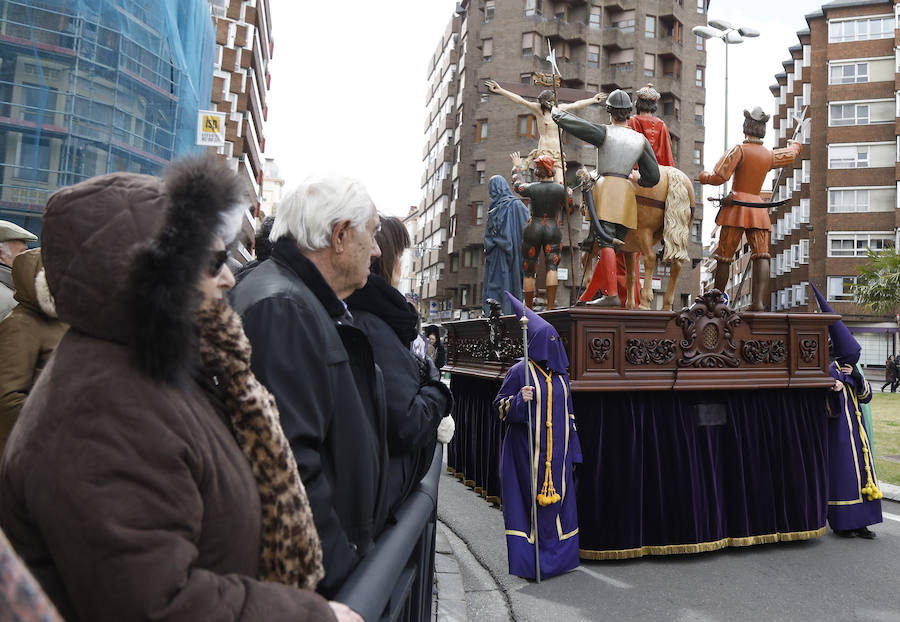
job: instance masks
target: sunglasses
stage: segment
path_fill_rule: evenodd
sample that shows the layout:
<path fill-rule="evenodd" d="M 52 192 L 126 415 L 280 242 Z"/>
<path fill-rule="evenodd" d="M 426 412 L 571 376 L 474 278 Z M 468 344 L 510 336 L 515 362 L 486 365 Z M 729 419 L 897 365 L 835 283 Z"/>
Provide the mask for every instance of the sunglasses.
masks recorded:
<path fill-rule="evenodd" d="M 224 249 L 213 252 L 208 265 L 208 273 L 210 277 L 214 277 L 218 276 L 226 262 L 228 257 L 228 251 Z"/>

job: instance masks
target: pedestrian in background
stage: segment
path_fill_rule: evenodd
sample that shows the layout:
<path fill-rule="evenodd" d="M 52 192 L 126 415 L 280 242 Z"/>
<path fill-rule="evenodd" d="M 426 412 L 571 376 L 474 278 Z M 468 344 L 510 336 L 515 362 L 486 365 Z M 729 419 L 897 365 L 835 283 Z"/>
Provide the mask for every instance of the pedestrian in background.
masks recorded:
<path fill-rule="evenodd" d="M 318 533 L 321 537 L 326 575 L 319 587 L 320 593 L 332 597 L 369 549 L 386 522 L 389 506 L 387 497 L 388 459 L 384 385 L 367 335 L 355 326 L 343 300 L 367 282 L 371 257 L 381 255 L 375 237 L 379 221 L 374 204 L 360 181 L 338 176 L 312 176 L 283 198 L 272 229 L 273 253 L 236 286 L 231 299 L 253 347 L 252 370 L 277 399 L 283 427 L 290 442 L 308 492 Z"/>
<path fill-rule="evenodd" d="M 891 385 L 891 392 L 894 392 L 896 387 L 895 383 L 897 379 L 898 372 L 898 368 L 893 355 L 888 355 L 885 365 L 885 382 L 881 387 L 881 391 L 883 392 L 886 386 Z"/>
<path fill-rule="evenodd" d="M 453 424 L 448 415 L 453 401 L 449 390 L 440 380 L 440 373 L 430 358 L 417 358 L 409 349 L 417 334 L 417 314 L 397 288 L 400 282 L 402 256 L 410 242 L 407 231 L 400 219 L 393 217 L 381 217 L 381 229 L 375 236 L 382 255 L 371 259 L 371 270 L 366 285 L 347 298 L 347 304 L 357 326 L 365 332 L 373 348 L 376 363 L 381 369 L 391 396 L 387 403 L 387 427 L 390 458 L 388 494 L 392 510 L 400 505 L 423 477 L 431 464 L 439 431 Z M 440 439 L 443 443 L 450 442 L 445 433 Z"/>
<path fill-rule="evenodd" d="M 440 337 L 440 328 L 435 325 L 431 325 L 425 328 L 425 333 L 428 340 L 426 354 L 428 358 L 431 358 L 435 365 L 440 371 L 446 363 L 446 349 Z"/>
<path fill-rule="evenodd" d="M 221 294 L 233 284 L 224 243 L 237 232 L 245 199 L 239 179 L 220 161 L 198 159 L 174 164 L 164 181 L 152 176 L 118 173 L 96 177 L 53 193 L 44 211 L 42 254 L 47 280 L 61 320 L 71 324 L 27 400 L 0 463 L 0 525 L 65 619 L 89 621 L 150 620 L 192 622 L 197 620 L 284 621 L 360 620 L 345 606 L 328 602 L 312 590 L 322 575 L 319 546 L 305 494 L 271 399 L 249 373 L 249 349 L 237 316 L 222 304 Z"/>
<path fill-rule="evenodd" d="M 15 298 L 18 303 L 8 315 L 0 321 L 0 455 L 27 397 L 42 370 L 68 327 L 57 319 L 54 301 L 50 294 L 42 266 L 40 249 L 32 249 L 18 255 L 14 261 L 12 273 L 16 289 Z"/>
<path fill-rule="evenodd" d="M 0 321 L 8 314 L 16 304 L 13 295 L 15 288 L 12 276 L 12 267 L 15 257 L 27 249 L 27 243 L 37 241 L 37 237 L 33 234 L 12 222 L 0 220 Z"/>
<path fill-rule="evenodd" d="M 255 259 L 248 262 L 234 272 L 236 282 L 239 283 L 250 271 L 270 257 L 272 248 L 272 243 L 270 239 L 271 230 L 274 223 L 274 216 L 268 216 L 261 223 L 256 232 L 254 246 Z"/>

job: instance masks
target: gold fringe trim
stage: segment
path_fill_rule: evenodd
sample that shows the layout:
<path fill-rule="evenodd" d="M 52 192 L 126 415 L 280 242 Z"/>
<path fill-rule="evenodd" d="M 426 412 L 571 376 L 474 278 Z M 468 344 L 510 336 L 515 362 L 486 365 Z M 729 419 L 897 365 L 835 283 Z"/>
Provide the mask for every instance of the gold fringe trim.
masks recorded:
<path fill-rule="evenodd" d="M 475 481 L 470 479 L 464 479 L 463 481 L 464 485 L 465 485 L 473 489 L 475 485 Z"/>
<path fill-rule="evenodd" d="M 482 487 L 480 486 L 475 486 L 474 491 L 474 493 L 484 496 L 482 491 Z"/>
<path fill-rule="evenodd" d="M 807 540 L 819 537 L 826 533 L 826 527 L 813 530 L 732 538 L 730 537 L 715 541 L 689 544 L 673 545 L 646 546 L 629 549 L 596 551 L 583 549 L 579 550 L 580 559 L 593 560 L 617 560 L 638 558 L 648 555 L 659 555 L 690 554 L 708 552 L 734 546 L 738 547 L 789 541 Z"/>
<path fill-rule="evenodd" d="M 501 501 L 500 497 L 492 495 L 485 496 L 485 500 L 490 503 L 495 504 L 499 507 L 501 505 Z"/>

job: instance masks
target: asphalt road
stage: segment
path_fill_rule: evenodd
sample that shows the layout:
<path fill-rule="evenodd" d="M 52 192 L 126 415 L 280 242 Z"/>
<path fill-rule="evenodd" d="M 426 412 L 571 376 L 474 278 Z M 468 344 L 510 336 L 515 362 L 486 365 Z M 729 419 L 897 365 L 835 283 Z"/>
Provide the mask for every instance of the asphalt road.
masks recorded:
<path fill-rule="evenodd" d="M 862 620 L 900 622 L 900 504 L 884 501 L 885 522 L 872 528 L 879 536 L 873 541 L 840 538 L 830 533 L 815 540 L 726 549 L 704 554 L 655 557 L 618 561 L 584 561 L 576 571 L 535 584 L 508 574 L 502 513 L 445 472 L 440 484 L 438 516 L 469 548 L 478 561 L 485 567 L 506 595 L 514 619 L 523 621 L 564 622 L 583 620 L 644 620 L 706 622 L 756 620 Z"/>

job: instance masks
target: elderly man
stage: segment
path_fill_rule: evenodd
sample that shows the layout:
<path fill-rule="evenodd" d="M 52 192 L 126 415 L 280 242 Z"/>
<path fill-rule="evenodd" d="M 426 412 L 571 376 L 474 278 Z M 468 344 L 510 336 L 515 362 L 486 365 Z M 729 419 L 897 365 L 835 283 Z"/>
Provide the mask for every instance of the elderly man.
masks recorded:
<path fill-rule="evenodd" d="M 308 494 L 322 546 L 326 574 L 318 589 L 324 595 L 332 597 L 383 527 L 387 516 L 386 489 L 387 446 L 383 383 L 366 336 L 356 328 L 343 300 L 367 282 L 371 258 L 381 255 L 374 237 L 380 223 L 372 200 L 358 180 L 340 177 L 311 177 L 284 199 L 272 229 L 273 248 L 270 259 L 258 265 L 233 289 L 232 304 L 243 319 L 245 331 L 253 347 L 251 367 L 276 398 L 285 434 L 290 442 Z"/>
<path fill-rule="evenodd" d="M 27 230 L 9 221 L 0 220 L 0 321 L 17 305 L 13 297 L 15 290 L 12 275 L 12 265 L 16 256 L 27 249 L 27 242 L 36 242 L 38 238 Z"/>

